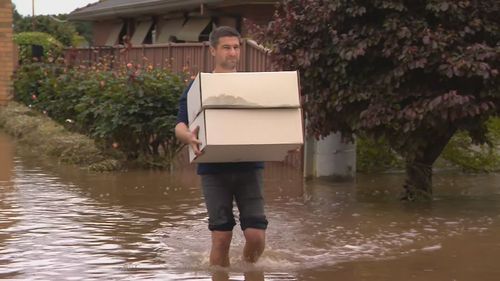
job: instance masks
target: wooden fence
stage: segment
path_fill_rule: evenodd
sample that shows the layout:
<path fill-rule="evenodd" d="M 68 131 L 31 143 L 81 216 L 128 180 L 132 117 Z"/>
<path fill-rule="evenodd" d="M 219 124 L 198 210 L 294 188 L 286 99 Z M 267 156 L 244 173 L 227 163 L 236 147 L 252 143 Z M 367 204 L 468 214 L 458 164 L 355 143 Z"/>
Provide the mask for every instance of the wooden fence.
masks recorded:
<path fill-rule="evenodd" d="M 199 43 L 173 43 L 149 45 L 135 46 L 128 48 L 122 46 L 114 47 L 69 48 L 65 50 L 65 58 L 67 62 L 72 65 L 86 65 L 90 66 L 99 63 L 111 63 L 113 67 L 117 67 L 122 66 L 128 63 L 141 64 L 149 64 L 155 67 L 168 68 L 175 72 L 181 72 L 189 69 L 192 73 L 205 72 L 211 72 L 213 68 L 213 59 L 210 53 L 208 42 L 203 42 Z M 239 64 L 238 71 L 271 71 L 271 66 L 268 51 L 264 48 L 249 40 L 244 40 L 241 47 L 241 59 Z"/>

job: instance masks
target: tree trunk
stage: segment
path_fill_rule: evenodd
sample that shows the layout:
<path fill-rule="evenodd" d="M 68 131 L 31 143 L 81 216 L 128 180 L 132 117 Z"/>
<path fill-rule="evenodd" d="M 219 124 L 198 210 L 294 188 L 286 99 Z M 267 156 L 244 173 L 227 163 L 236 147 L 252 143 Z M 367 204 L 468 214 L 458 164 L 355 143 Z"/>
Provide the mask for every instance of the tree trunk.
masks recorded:
<path fill-rule="evenodd" d="M 407 201 L 427 201 L 432 199 L 432 164 L 430 165 L 413 161 L 415 162 L 408 162 L 406 165 L 406 181 L 404 187 L 404 191 L 401 199 Z"/>
<path fill-rule="evenodd" d="M 412 161 L 408 161 L 406 165 L 406 179 L 403 193 L 400 200 L 411 201 L 428 201 L 432 199 L 432 166 L 450 140 L 456 130 L 450 130 L 447 135 L 443 135 L 439 138 L 429 138 L 429 142 L 422 150 L 418 157 L 415 157 Z"/>

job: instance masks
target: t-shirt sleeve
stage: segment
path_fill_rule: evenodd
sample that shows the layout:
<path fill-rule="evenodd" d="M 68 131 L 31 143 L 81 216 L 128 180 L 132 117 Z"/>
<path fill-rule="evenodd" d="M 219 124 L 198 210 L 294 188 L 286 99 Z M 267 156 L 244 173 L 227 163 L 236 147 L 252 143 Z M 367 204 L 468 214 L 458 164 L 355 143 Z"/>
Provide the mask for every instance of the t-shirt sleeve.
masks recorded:
<path fill-rule="evenodd" d="M 189 125 L 188 115 L 187 108 L 187 95 L 188 91 L 191 86 L 191 83 L 186 89 L 181 96 L 179 100 L 179 107 L 178 111 L 177 120 L 176 124 L 181 123 L 185 123 L 183 124 Z"/>

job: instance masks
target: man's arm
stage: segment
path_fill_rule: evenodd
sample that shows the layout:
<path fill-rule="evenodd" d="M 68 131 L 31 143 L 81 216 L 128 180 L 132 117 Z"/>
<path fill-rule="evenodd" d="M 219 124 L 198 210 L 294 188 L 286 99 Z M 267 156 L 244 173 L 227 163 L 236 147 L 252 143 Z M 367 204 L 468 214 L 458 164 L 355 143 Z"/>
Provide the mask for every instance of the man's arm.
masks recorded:
<path fill-rule="evenodd" d="M 183 143 L 189 145 L 193 150 L 197 157 L 203 153 L 199 150 L 199 146 L 201 143 L 198 139 L 198 135 L 199 127 L 197 127 L 191 132 L 187 124 L 188 124 L 187 101 L 187 97 L 188 91 L 192 84 L 192 82 L 183 93 L 179 101 L 179 109 L 177 119 L 177 123 L 175 127 L 175 134 L 177 139 Z"/>
<path fill-rule="evenodd" d="M 197 137 L 199 129 L 199 127 L 197 127 L 191 132 L 186 124 L 182 122 L 179 122 L 175 127 L 175 134 L 178 140 L 185 144 L 189 145 L 193 150 L 196 156 L 198 156 L 202 154 L 203 153 L 199 150 L 199 146 L 201 143 Z"/>

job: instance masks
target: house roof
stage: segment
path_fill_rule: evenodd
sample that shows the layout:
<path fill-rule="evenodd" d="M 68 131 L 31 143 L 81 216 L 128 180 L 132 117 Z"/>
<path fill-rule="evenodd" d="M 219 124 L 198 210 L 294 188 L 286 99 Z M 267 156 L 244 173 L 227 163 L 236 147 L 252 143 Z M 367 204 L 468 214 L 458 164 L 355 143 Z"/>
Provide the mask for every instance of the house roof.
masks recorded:
<path fill-rule="evenodd" d="M 173 12 L 188 12 L 200 7 L 202 3 L 208 8 L 229 6 L 265 4 L 270 5 L 276 4 L 277 0 L 101 0 L 99 2 L 77 9 L 69 14 L 69 20 L 93 21 L 121 17 L 137 17 L 149 15 L 158 15 Z"/>

